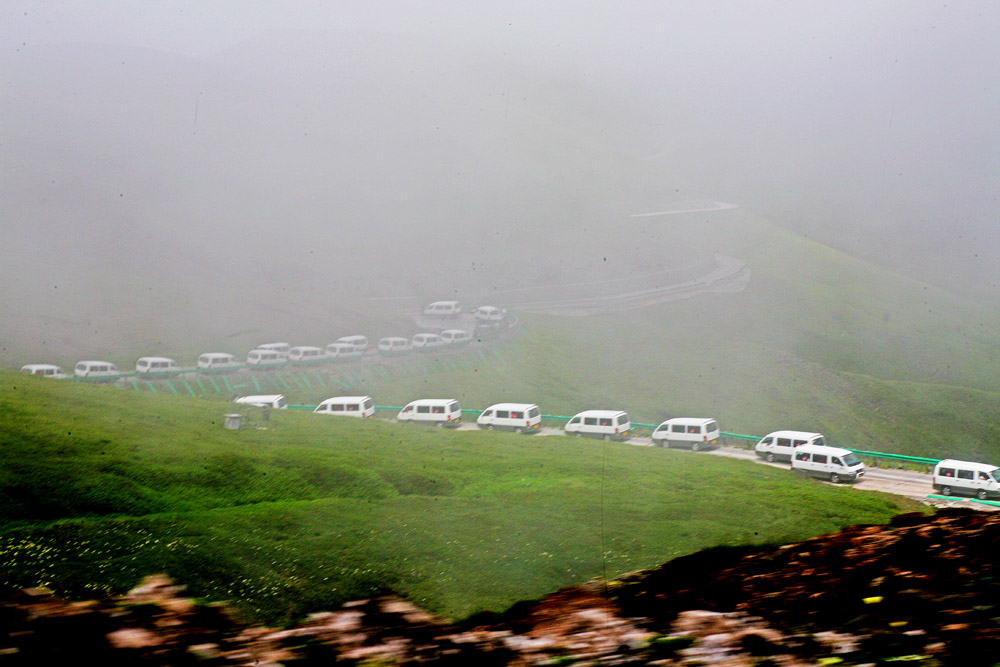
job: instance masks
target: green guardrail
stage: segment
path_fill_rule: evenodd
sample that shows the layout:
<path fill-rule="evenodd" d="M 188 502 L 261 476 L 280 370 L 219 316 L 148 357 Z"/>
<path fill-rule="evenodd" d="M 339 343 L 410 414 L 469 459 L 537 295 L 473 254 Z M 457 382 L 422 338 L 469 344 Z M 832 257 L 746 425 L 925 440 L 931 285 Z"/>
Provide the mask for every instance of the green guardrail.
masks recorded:
<path fill-rule="evenodd" d="M 958 500 L 965 501 L 997 507 L 1000 507 L 1000 502 L 985 500 L 981 500 L 977 498 L 971 498 L 952 496 L 947 496 L 932 494 L 927 496 L 927 498 L 939 500 Z"/>

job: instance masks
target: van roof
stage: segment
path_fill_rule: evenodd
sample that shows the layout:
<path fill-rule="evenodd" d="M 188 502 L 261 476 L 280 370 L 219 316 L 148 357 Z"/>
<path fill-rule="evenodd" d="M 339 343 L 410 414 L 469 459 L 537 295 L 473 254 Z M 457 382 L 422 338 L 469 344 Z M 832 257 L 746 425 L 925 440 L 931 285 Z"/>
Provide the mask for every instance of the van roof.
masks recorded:
<path fill-rule="evenodd" d="M 174 359 L 165 357 L 155 356 L 150 356 L 148 357 L 142 357 L 137 360 L 137 363 L 144 361 L 149 362 L 163 362 L 163 361 L 175 363 L 177 362 Z"/>
<path fill-rule="evenodd" d="M 456 334 L 471 335 L 468 331 L 460 329 L 447 329 L 442 332 L 442 334 Z"/>
<path fill-rule="evenodd" d="M 357 401 L 359 402 L 373 398 L 370 396 L 335 396 L 323 400 L 321 404 L 340 402 Z"/>
<path fill-rule="evenodd" d="M 595 410 L 588 410 L 577 413 L 575 416 L 582 417 L 601 417 L 616 416 L 624 414 L 627 416 L 626 411 L 614 410 L 604 410 L 599 409 Z"/>
<path fill-rule="evenodd" d="M 82 364 L 100 364 L 115 365 L 111 362 L 102 360 L 82 360 L 78 362 L 77 361 L 77 365 Z"/>
<path fill-rule="evenodd" d="M 29 364 L 22 366 L 21 371 L 32 370 L 36 370 L 57 369 L 61 370 L 60 366 L 53 364 L 38 363 L 40 364 Z"/>
<path fill-rule="evenodd" d="M 489 406 L 486 410 L 494 409 L 495 410 L 526 410 L 539 407 L 535 404 L 517 403 L 500 403 Z"/>
<path fill-rule="evenodd" d="M 410 402 L 406 405 L 420 405 L 429 404 L 446 403 L 457 402 L 457 399 L 451 398 L 436 398 L 432 399 L 418 399 Z"/>
<path fill-rule="evenodd" d="M 284 395 L 277 394 L 279 395 L 255 395 L 241 396 L 234 399 L 234 402 L 254 402 L 258 401 L 263 402 L 272 402 L 284 398 Z"/>
<path fill-rule="evenodd" d="M 216 357 L 235 358 L 232 354 L 221 352 L 208 352 L 200 354 L 200 357 Z"/>
<path fill-rule="evenodd" d="M 290 351 L 322 351 L 322 348 L 314 346 L 297 346 L 290 348 Z"/>
<path fill-rule="evenodd" d="M 940 460 L 936 465 L 938 466 L 955 467 L 965 466 L 972 469 L 989 470 L 997 469 L 997 466 L 984 463 L 950 459 Z"/>
<path fill-rule="evenodd" d="M 808 432 L 789 430 L 784 430 L 782 431 L 777 431 L 770 433 L 764 437 L 784 437 L 804 439 L 812 438 L 816 436 L 823 437 L 821 433 L 813 432 Z"/>
<path fill-rule="evenodd" d="M 667 419 L 662 423 L 667 424 L 681 423 L 686 424 L 705 424 L 705 423 L 717 421 L 716 419 L 712 418 L 679 417 Z"/>
<path fill-rule="evenodd" d="M 336 342 L 349 342 L 357 340 L 367 340 L 367 337 L 363 335 L 352 335 L 350 336 L 346 336 L 338 338 Z"/>
<path fill-rule="evenodd" d="M 804 451 L 818 453 L 826 453 L 832 455 L 836 455 L 843 456 L 852 453 L 851 450 L 843 448 L 821 445 L 806 444 L 795 448 L 795 451 Z"/>
<path fill-rule="evenodd" d="M 409 339 L 403 337 L 393 336 L 385 337 L 380 339 L 380 342 L 395 342 L 402 341 L 409 342 Z"/>
<path fill-rule="evenodd" d="M 428 303 L 428 307 L 433 306 L 455 306 L 459 304 L 459 301 L 452 301 L 436 301 L 429 304 Z"/>

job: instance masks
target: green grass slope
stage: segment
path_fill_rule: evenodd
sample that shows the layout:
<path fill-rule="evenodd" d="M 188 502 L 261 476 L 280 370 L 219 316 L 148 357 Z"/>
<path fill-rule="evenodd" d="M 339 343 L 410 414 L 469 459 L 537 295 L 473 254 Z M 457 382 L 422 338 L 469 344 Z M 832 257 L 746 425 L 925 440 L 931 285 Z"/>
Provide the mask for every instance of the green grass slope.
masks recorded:
<path fill-rule="evenodd" d="M 376 591 L 392 589 L 444 615 L 459 617 L 539 595 L 563 585 L 652 565 L 708 546 L 793 540 L 860 522 L 881 522 L 901 510 L 900 500 L 859 489 L 830 487 L 795 478 L 785 471 L 689 453 L 557 437 L 528 437 L 486 432 L 451 432 L 372 421 L 326 418 L 294 410 L 275 414 L 267 429 L 227 431 L 219 423 L 226 405 L 221 402 L 0 374 L 0 558 L 5 588 L 44 584 L 69 595 L 121 592 L 146 573 L 163 571 L 187 584 L 194 595 L 235 601 L 252 618 L 276 622 Z"/>

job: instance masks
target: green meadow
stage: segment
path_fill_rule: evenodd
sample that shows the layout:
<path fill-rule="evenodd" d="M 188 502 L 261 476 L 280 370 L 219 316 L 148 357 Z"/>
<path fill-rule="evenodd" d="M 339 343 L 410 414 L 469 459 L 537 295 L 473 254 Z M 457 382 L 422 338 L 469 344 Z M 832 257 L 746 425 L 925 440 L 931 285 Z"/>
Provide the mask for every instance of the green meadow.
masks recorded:
<path fill-rule="evenodd" d="M 5 416 L 0 429 L 0 553 L 4 588 L 44 585 L 71 597 L 122 593 L 151 572 L 166 572 L 204 600 L 230 600 L 250 619 L 278 623 L 364 595 L 391 590 L 447 617 L 460 618 L 482 610 L 499 610 L 517 601 L 595 577 L 610 577 L 711 546 L 783 542 L 831 531 L 850 524 L 882 522 L 911 506 L 901 499 L 853 488 L 836 488 L 796 478 L 782 470 L 690 453 L 570 438 L 442 430 L 370 420 L 325 418 L 299 411 L 274 412 L 264 428 L 233 431 L 222 428 L 223 402 L 40 379 L 0 373 L 0 408 Z"/>

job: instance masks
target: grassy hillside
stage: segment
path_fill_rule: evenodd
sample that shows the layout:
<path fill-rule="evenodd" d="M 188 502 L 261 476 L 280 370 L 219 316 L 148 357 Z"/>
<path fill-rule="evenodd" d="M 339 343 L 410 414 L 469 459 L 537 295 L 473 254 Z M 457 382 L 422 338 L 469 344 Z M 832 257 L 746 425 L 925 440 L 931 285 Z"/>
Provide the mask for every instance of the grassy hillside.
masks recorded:
<path fill-rule="evenodd" d="M 459 617 L 483 609 L 497 609 L 567 584 L 644 567 L 708 546 L 794 540 L 858 522 L 881 522 L 902 509 L 897 500 L 877 493 L 810 483 L 775 469 L 686 453 L 556 437 L 528 437 L 486 432 L 450 432 L 378 422 L 328 418 L 292 411 L 275 414 L 267 429 L 230 431 L 221 428 L 221 402 L 37 379 L 0 373 L 0 408 L 5 416 L 0 429 L 0 541 L 5 587 L 45 584 L 70 595 L 120 592 L 144 574 L 161 570 L 188 584 L 193 595 L 234 600 L 253 618 L 276 621 L 389 587 L 444 615 Z"/>

